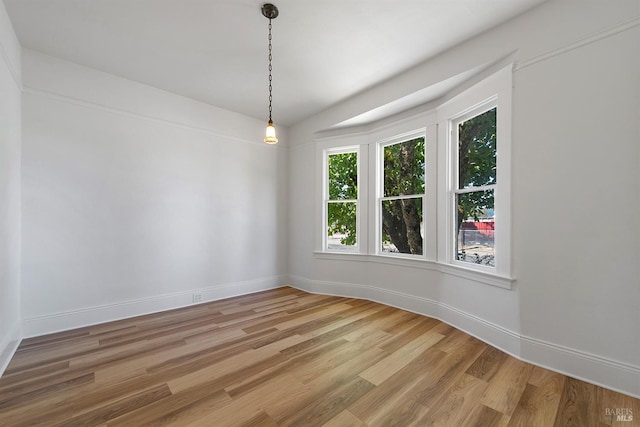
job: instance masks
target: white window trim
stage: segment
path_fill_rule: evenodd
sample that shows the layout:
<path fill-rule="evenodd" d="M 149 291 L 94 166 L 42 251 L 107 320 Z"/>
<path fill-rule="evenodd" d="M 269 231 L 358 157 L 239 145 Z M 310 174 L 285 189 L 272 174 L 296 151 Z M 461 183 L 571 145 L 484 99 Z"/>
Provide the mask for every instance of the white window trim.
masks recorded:
<path fill-rule="evenodd" d="M 386 264 L 437 271 L 483 284 L 510 290 L 514 281 L 511 268 L 511 181 L 512 63 L 465 90 L 448 98 L 435 109 L 396 120 L 387 120 L 383 126 L 375 128 L 366 127 L 351 133 L 339 134 L 316 139 L 316 162 L 318 182 L 316 189 L 318 207 L 316 220 L 321 220 L 322 227 L 315 227 L 317 231 L 315 258 L 325 260 Z M 497 179 L 502 197 L 496 199 L 495 212 L 499 215 L 500 233 L 504 240 L 496 242 L 496 268 L 484 267 L 465 262 L 452 263 L 453 251 L 448 250 L 447 246 L 451 240 L 447 235 L 452 228 L 449 201 L 452 175 L 448 133 L 451 119 L 472 112 L 492 98 L 496 98 L 499 111 L 497 126 L 498 138 Z M 425 233 L 423 244 L 423 255 L 378 253 L 378 244 L 381 232 L 379 204 L 381 177 L 377 176 L 379 169 L 379 143 L 402 139 L 417 132 L 407 129 L 420 129 L 425 139 L 425 156 L 426 182 L 424 200 L 426 205 L 424 209 Z M 358 197 L 358 252 L 326 250 L 323 234 L 326 234 L 326 217 L 319 218 L 325 210 L 324 193 L 326 166 L 325 149 L 351 148 L 359 146 L 358 159 L 359 174 Z"/>
<path fill-rule="evenodd" d="M 438 242 L 438 262 L 468 270 L 475 270 L 505 278 L 511 277 L 511 176 L 512 66 L 510 65 L 502 69 L 448 101 L 437 109 L 439 132 L 438 139 L 439 163 L 438 182 L 439 189 L 438 202 L 438 225 L 439 235 L 444 237 Z M 495 267 L 474 264 L 457 260 L 455 254 L 456 247 L 455 212 L 455 190 L 457 167 L 457 148 L 454 144 L 453 133 L 457 124 L 476 115 L 489 110 L 494 107 L 498 108 L 497 125 L 497 170 L 496 185 L 487 186 L 495 189 Z"/>
<path fill-rule="evenodd" d="M 322 247 L 324 251 L 332 253 L 360 253 L 362 244 L 361 243 L 362 234 L 361 231 L 361 204 L 360 200 L 361 196 L 361 157 L 359 144 L 350 146 L 345 146 L 323 149 L 323 187 L 322 192 L 323 196 L 322 221 L 323 226 L 322 235 Z M 328 178 L 328 160 L 330 155 L 343 154 L 346 153 L 356 153 L 357 159 L 356 163 L 357 173 L 357 199 L 353 200 L 346 200 L 333 201 L 329 199 Z M 348 250 L 340 249 L 330 249 L 328 246 L 328 236 L 327 232 L 328 220 L 328 204 L 331 203 L 343 203 L 350 202 L 356 204 L 356 243 L 353 248 Z"/>
<path fill-rule="evenodd" d="M 375 206 L 373 212 L 375 212 L 375 248 L 371 253 L 379 256 L 397 258 L 427 260 L 426 256 L 427 252 L 425 248 L 427 243 L 427 236 L 426 223 L 424 219 L 428 207 L 426 193 L 427 183 L 425 183 L 425 194 L 418 194 L 398 196 L 384 196 L 384 148 L 388 146 L 409 141 L 418 138 L 424 138 L 425 142 L 425 162 L 426 162 L 426 148 L 427 141 L 426 128 L 421 128 L 403 133 L 377 141 L 376 148 L 376 189 Z M 407 199 L 410 198 L 422 198 L 424 232 L 423 241 L 423 253 L 418 255 L 414 254 L 382 252 L 382 201 L 389 200 Z M 426 163 L 425 164 L 425 181 L 427 180 L 426 171 Z"/>

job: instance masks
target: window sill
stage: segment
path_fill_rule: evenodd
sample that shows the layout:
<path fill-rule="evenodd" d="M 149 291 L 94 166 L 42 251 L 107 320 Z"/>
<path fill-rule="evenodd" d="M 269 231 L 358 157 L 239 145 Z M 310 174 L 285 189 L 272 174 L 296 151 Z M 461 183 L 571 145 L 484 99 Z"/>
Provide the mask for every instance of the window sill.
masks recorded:
<path fill-rule="evenodd" d="M 433 261 L 399 256 L 391 256 L 341 252 L 325 252 L 318 251 L 314 252 L 316 259 L 338 261 L 361 262 L 373 262 L 373 263 L 394 265 L 412 268 L 420 268 L 430 270 L 438 271 L 442 273 L 505 289 L 511 290 L 513 283 L 516 279 L 460 266 Z"/>

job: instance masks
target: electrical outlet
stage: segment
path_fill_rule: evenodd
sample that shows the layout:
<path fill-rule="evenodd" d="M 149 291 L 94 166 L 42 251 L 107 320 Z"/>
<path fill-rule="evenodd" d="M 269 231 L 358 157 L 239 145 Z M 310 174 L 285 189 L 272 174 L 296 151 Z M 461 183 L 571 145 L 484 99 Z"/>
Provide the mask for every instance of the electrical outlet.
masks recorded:
<path fill-rule="evenodd" d="M 194 303 L 203 301 L 202 300 L 202 292 L 201 292 L 197 291 L 199 292 L 194 292 L 192 295 L 192 299 Z"/>

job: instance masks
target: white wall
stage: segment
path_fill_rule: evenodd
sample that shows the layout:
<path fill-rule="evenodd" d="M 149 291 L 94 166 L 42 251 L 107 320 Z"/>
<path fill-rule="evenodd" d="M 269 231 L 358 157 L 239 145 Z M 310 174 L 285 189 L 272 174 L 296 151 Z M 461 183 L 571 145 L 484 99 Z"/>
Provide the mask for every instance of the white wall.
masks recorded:
<path fill-rule="evenodd" d="M 0 376 L 6 367 L 20 340 L 20 152 L 21 116 L 20 47 L 3 5 L 0 1 Z"/>
<path fill-rule="evenodd" d="M 640 41 L 640 1 L 615 2 L 549 2 L 513 20 L 299 124 L 290 129 L 290 218 L 289 261 L 292 284 L 308 290 L 369 298 L 441 318 L 521 358 L 614 389 L 640 396 L 640 272 L 638 260 L 640 193 L 637 186 L 640 180 L 640 67 L 638 52 Z M 513 106 L 512 231 L 513 289 L 508 290 L 480 283 L 431 268 L 381 263 L 377 257 L 360 258 L 314 255 L 314 232 L 317 228 L 315 206 L 316 166 L 314 133 L 470 69 L 511 55 L 515 58 Z"/>
<path fill-rule="evenodd" d="M 519 278 L 521 334 L 543 341 L 525 345 L 522 356 L 547 361 L 538 344 L 552 344 L 554 353 L 569 349 L 581 352 L 584 359 L 595 356 L 615 363 L 621 381 L 637 395 L 640 391 L 640 254 L 640 85 L 640 24 L 632 28 L 521 69 L 516 73 L 515 122 L 516 157 L 513 167 L 517 178 L 514 208 L 516 269 Z M 591 370 L 587 361 L 564 360 L 562 368 L 606 385 L 612 373 Z M 634 375 L 626 375 L 625 364 Z"/>
<path fill-rule="evenodd" d="M 24 49 L 23 58 L 23 233 L 22 290 L 24 336 L 29 336 L 192 303 L 192 291 L 202 291 L 204 301 L 280 286 L 286 267 L 286 209 L 284 189 L 286 180 L 286 132 L 282 132 L 283 143 L 275 147 L 262 144 L 263 122 Z"/>

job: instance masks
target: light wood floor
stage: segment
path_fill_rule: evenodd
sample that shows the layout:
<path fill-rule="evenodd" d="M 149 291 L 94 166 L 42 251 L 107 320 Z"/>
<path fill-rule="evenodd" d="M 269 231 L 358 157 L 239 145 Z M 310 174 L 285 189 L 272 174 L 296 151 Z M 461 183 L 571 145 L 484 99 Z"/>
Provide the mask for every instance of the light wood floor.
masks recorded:
<path fill-rule="evenodd" d="M 439 321 L 368 301 L 309 294 L 288 287 L 275 290 L 24 340 L 0 381 L 0 425 L 137 426 L 141 425 L 264 426 L 285 425 L 378 426 L 572 426 L 639 425 L 640 401 L 632 398 L 525 363 Z M 615 409 L 625 410 L 634 420 L 630 422 L 616 421 Z"/>

